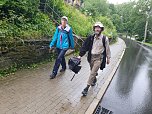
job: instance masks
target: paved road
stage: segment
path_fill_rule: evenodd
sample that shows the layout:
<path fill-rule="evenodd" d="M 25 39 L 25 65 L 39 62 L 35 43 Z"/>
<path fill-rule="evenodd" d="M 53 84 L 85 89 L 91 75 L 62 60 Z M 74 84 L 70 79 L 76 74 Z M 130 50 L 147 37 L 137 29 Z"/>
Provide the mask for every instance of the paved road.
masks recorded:
<path fill-rule="evenodd" d="M 21 70 L 15 73 L 15 75 L 11 75 L 9 78 L 3 79 L 0 83 L 0 114 L 84 114 L 87 109 L 100 89 L 102 85 L 107 78 L 108 74 L 109 75 L 116 64 L 118 60 L 121 55 L 124 48 L 125 48 L 125 44 L 123 40 L 119 39 L 117 43 L 112 45 L 111 44 L 112 58 L 111 64 L 103 71 L 99 71 L 98 82 L 98 84 L 94 87 L 89 90 L 89 93 L 87 97 L 83 97 L 81 96 L 81 92 L 86 85 L 87 80 L 89 75 L 89 66 L 86 60 L 86 57 L 82 58 L 82 68 L 81 72 L 77 75 L 71 83 L 70 79 L 72 78 L 73 74 L 72 72 L 68 70 L 63 74 L 58 75 L 56 79 L 52 80 L 49 79 L 49 75 L 53 64 L 52 62 L 50 66 L 50 63 L 42 65 L 35 69 L 27 69 Z"/>
<path fill-rule="evenodd" d="M 114 78 L 102 100 L 100 105 L 103 107 L 108 109 L 114 112 L 114 114 L 152 114 L 152 48 L 146 47 L 139 44 L 132 40 L 127 39 L 125 40 L 127 47 L 126 51 L 119 68 Z"/>

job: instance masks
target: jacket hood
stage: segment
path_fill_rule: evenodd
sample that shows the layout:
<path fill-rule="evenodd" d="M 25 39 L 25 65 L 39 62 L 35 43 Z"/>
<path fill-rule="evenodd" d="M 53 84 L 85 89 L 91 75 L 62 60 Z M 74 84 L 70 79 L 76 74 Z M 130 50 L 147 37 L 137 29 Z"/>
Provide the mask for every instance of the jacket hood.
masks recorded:
<path fill-rule="evenodd" d="M 71 27 L 67 24 L 65 29 L 64 30 L 68 32 L 70 31 Z M 58 26 L 59 29 L 63 29 L 62 28 L 61 24 L 60 26 Z"/>

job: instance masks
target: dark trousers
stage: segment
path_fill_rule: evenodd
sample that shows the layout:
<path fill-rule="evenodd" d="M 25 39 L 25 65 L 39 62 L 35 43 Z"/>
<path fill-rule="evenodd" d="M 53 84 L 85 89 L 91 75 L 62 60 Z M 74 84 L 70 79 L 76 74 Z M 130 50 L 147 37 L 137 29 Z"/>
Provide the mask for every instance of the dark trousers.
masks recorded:
<path fill-rule="evenodd" d="M 61 49 L 57 48 L 57 57 L 54 65 L 53 72 L 56 76 L 57 75 L 58 70 L 60 66 L 61 63 L 62 69 L 66 69 L 66 63 L 65 58 L 65 54 L 67 50 L 68 49 Z"/>

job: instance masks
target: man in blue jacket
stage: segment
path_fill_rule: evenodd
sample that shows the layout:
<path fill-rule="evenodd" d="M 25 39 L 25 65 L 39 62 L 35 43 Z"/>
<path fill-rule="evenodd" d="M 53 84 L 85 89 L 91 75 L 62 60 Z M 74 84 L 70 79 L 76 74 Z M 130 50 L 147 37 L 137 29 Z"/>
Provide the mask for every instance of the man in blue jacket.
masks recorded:
<path fill-rule="evenodd" d="M 62 69 L 61 68 L 60 72 L 64 72 L 66 69 L 66 67 L 65 54 L 68 49 L 71 48 L 73 49 L 74 47 L 74 40 L 72 32 L 72 28 L 68 25 L 68 18 L 65 16 L 64 15 L 61 19 L 61 25 L 58 26 L 52 40 L 50 44 L 50 48 L 51 50 L 53 46 L 56 46 L 57 50 L 57 53 L 58 55 L 56 59 L 52 73 L 50 76 L 50 79 L 54 79 L 56 77 L 58 70 L 60 66 L 61 63 Z"/>

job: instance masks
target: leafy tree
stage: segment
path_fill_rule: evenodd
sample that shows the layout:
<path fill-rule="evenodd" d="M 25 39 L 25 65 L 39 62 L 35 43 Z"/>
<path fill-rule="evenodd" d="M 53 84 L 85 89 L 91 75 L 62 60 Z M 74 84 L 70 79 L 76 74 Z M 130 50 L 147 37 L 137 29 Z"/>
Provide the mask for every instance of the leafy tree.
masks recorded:
<path fill-rule="evenodd" d="M 109 8 L 110 14 L 111 15 L 118 13 L 116 12 L 116 8 L 114 4 L 109 4 Z"/>
<path fill-rule="evenodd" d="M 121 28 L 120 31 L 117 26 L 117 25 L 121 26 L 119 24 L 120 22 L 115 20 L 114 18 L 113 20 L 114 24 L 117 28 L 118 31 L 121 32 L 126 33 L 131 36 L 133 35 L 137 35 L 139 36 L 139 40 L 143 41 L 142 40 L 144 39 L 145 29 L 145 25 L 147 21 L 149 22 L 147 28 L 147 41 L 150 42 L 152 41 L 151 37 L 152 37 L 151 31 L 152 23 L 151 21 L 152 17 L 152 0 L 140 0 L 136 2 L 134 1 L 126 3 L 125 3 L 118 5 L 115 6 L 116 10 L 116 14 L 120 16 L 121 17 L 122 17 L 121 19 L 123 27 L 121 31 Z M 149 18 L 146 17 L 149 15 Z M 113 18 L 113 14 L 112 17 Z"/>
<path fill-rule="evenodd" d="M 118 32 L 122 32 L 123 30 L 123 22 L 121 21 L 123 21 L 121 16 L 120 16 L 117 14 L 113 14 L 111 17 L 113 24 L 115 25 Z"/>
<path fill-rule="evenodd" d="M 109 5 L 107 4 L 107 0 L 84 0 L 84 9 L 88 11 L 88 15 L 97 16 L 95 15 L 100 15 L 105 16 L 109 15 Z"/>
<path fill-rule="evenodd" d="M 136 5 L 135 8 L 135 9 L 137 12 L 137 17 L 140 17 L 144 19 L 146 21 L 140 21 L 144 23 L 144 28 L 143 32 L 139 33 L 138 31 L 138 34 L 143 38 L 145 38 L 141 40 L 146 41 L 146 40 L 149 41 L 151 40 L 152 41 L 151 37 L 152 37 L 150 33 L 151 33 L 150 29 L 151 29 L 152 24 L 150 20 L 152 17 L 152 0 L 139 0 Z"/>

